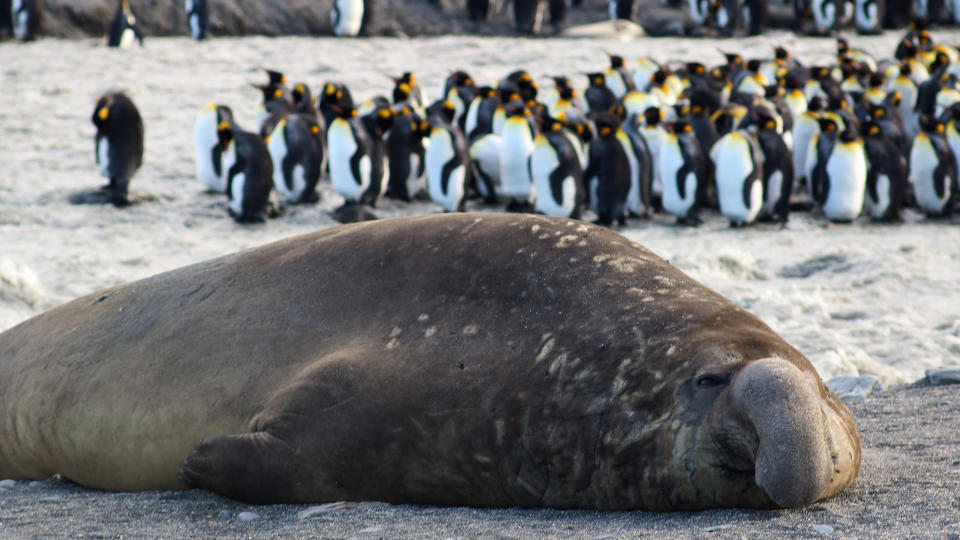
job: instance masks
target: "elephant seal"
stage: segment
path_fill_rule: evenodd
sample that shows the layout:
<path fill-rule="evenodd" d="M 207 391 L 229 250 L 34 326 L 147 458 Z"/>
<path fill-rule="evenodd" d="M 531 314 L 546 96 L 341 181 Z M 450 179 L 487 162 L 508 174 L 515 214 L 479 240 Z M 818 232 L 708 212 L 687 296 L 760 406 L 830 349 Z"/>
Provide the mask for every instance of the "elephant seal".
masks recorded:
<path fill-rule="evenodd" d="M 39 479 L 58 473 L 82 485 L 111 490 L 204 488 L 251 503 L 296 503 L 355 500 L 452 505 L 665 510 L 723 507 L 794 507 L 834 495 L 853 481 L 860 463 L 860 439 L 850 413 L 803 356 L 758 319 L 617 233 L 578 221 L 538 216 L 483 213 L 403 218 L 334 227 L 179 269 L 77 299 L 0 334 L 0 478 Z"/>

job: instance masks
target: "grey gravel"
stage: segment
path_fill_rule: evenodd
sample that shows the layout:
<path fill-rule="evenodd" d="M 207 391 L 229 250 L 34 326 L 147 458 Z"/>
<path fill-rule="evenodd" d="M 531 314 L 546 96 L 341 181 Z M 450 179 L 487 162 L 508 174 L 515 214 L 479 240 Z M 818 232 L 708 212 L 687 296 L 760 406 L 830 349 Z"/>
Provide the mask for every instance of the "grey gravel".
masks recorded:
<path fill-rule="evenodd" d="M 863 443 L 863 461 L 859 477 L 849 489 L 834 498 L 799 509 L 766 511 L 734 509 L 669 513 L 526 509 L 486 509 L 359 503 L 251 506 L 198 490 L 175 492 L 107 493 L 83 488 L 64 479 L 47 479 L 40 487 L 27 489 L 29 482 L 17 482 L 0 493 L 0 539 L 92 538 L 437 538 L 538 538 L 550 539 L 715 537 L 806 538 L 823 535 L 850 538 L 960 538 L 960 391 L 950 386 L 882 390 L 847 402 L 858 421 Z M 254 522 L 222 518 L 252 512 L 259 516 Z M 815 527 L 830 526 L 834 532 L 820 533 Z"/>

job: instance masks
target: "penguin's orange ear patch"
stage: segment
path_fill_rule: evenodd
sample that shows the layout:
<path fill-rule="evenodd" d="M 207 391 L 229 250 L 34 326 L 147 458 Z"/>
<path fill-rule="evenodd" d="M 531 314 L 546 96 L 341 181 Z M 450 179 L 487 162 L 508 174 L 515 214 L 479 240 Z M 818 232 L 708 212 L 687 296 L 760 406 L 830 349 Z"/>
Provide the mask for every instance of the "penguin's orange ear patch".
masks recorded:
<path fill-rule="evenodd" d="M 98 110 L 97 115 L 101 120 L 105 120 L 107 119 L 109 115 L 109 111 L 108 107 L 102 107 Z"/>
<path fill-rule="evenodd" d="M 320 129 L 318 125 L 312 125 L 310 128 L 311 133 L 315 135 L 319 133 Z"/>
<path fill-rule="evenodd" d="M 275 89 L 273 96 L 275 98 L 279 98 L 283 97 L 283 90 L 278 88 L 279 89 Z"/>
<path fill-rule="evenodd" d="M 218 131 L 227 131 L 232 129 L 230 123 L 226 122 L 222 122 L 218 124 Z"/>

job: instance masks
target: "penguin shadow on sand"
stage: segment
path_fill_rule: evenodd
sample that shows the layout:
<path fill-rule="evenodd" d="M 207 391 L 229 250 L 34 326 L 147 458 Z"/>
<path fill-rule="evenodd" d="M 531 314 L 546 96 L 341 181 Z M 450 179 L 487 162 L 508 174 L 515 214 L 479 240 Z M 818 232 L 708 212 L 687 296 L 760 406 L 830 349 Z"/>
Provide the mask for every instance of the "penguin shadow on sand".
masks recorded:
<path fill-rule="evenodd" d="M 112 90 L 98 96 L 91 120 L 96 128 L 94 147 L 95 159 L 99 174 L 108 179 L 108 184 L 96 189 L 71 194 L 68 198 L 72 204 L 111 204 L 117 207 L 123 207 L 144 202 L 156 200 L 154 195 L 143 193 L 129 194 L 129 183 L 142 164 L 144 145 L 144 129 L 141 116 L 134 103 L 123 91 Z"/>

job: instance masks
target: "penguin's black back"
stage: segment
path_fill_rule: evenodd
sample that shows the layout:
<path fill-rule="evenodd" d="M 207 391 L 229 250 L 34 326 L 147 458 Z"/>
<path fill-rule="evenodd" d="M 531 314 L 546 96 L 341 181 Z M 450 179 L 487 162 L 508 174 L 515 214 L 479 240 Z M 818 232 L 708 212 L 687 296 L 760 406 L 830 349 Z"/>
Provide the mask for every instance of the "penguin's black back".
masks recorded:
<path fill-rule="evenodd" d="M 884 175 L 888 177 L 890 185 L 890 204 L 881 219 L 883 221 L 894 221 L 899 219 L 900 211 L 904 204 L 907 186 L 907 164 L 904 155 L 900 153 L 894 141 L 882 132 L 874 134 L 869 134 L 864 137 L 864 145 L 867 156 L 868 163 L 866 188 L 871 199 L 878 200 L 879 191 L 878 180 L 879 176 Z"/>
<path fill-rule="evenodd" d="M 134 103 L 122 91 L 101 95 L 97 102 L 92 119 L 97 129 L 97 139 L 106 138 L 108 146 L 110 188 L 117 192 L 125 194 L 131 178 L 142 163 L 144 147 L 144 129 L 142 119 Z M 106 119 L 101 118 L 101 111 L 104 107 L 108 110 Z"/>
<path fill-rule="evenodd" d="M 596 138 L 590 146 L 589 153 L 589 162 L 584 177 L 590 183 L 596 177 L 596 201 L 591 202 L 595 205 L 598 218 L 597 223 L 603 225 L 610 225 L 614 222 L 625 223 L 626 207 L 626 201 L 630 186 L 630 166 L 625 150 L 616 137 L 616 130 L 612 130 L 609 134 Z"/>
<path fill-rule="evenodd" d="M 245 176 L 241 216 L 234 216 L 238 222 L 261 222 L 265 221 L 267 206 L 273 185 L 273 163 L 263 139 L 257 134 L 236 129 L 233 134 L 236 146 L 236 162 L 229 172 L 227 192 L 232 194 L 230 183 L 237 174 L 243 172 Z"/>

